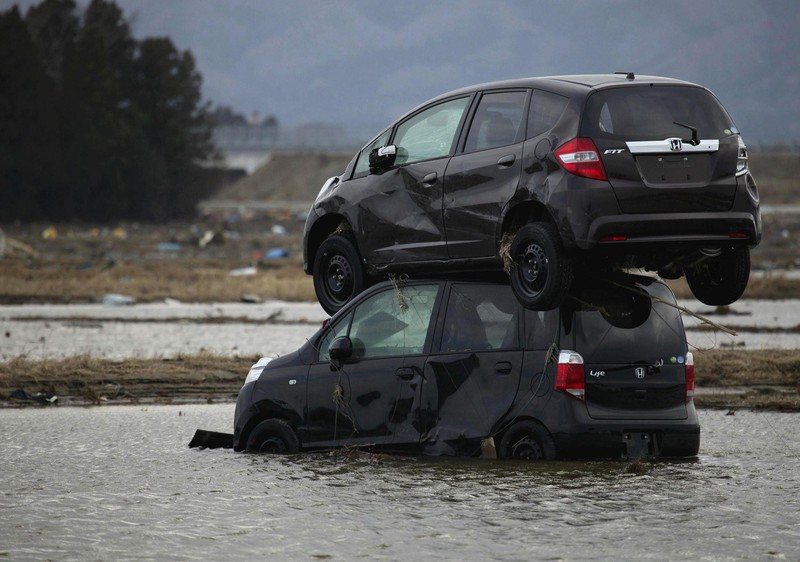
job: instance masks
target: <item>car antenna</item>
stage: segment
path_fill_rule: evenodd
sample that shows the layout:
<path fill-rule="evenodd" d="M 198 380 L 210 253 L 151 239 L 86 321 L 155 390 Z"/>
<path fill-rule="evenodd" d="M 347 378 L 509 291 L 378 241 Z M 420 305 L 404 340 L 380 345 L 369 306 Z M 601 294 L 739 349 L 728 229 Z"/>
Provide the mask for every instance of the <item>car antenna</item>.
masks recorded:
<path fill-rule="evenodd" d="M 635 78 L 634 72 L 626 72 L 618 71 L 614 74 L 626 75 L 626 79 L 630 80 L 634 80 Z"/>

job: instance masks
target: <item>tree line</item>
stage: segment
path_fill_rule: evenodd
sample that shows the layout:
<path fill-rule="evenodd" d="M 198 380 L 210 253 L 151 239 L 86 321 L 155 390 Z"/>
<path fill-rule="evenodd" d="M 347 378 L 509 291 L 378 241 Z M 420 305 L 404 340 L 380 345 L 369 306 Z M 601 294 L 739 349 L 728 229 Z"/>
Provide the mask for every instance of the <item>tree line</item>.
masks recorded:
<path fill-rule="evenodd" d="M 196 203 L 214 189 L 209 171 L 198 164 L 215 155 L 211 139 L 212 122 L 208 107 L 201 99 L 202 78 L 189 51 L 179 51 L 168 37 L 135 40 L 122 11 L 112 0 L 93 0 L 80 12 L 74 0 L 44 0 L 22 15 L 17 5 L 0 14 L 0 221 L 67 220 L 109 221 L 122 219 L 163 220 L 194 215 Z"/>

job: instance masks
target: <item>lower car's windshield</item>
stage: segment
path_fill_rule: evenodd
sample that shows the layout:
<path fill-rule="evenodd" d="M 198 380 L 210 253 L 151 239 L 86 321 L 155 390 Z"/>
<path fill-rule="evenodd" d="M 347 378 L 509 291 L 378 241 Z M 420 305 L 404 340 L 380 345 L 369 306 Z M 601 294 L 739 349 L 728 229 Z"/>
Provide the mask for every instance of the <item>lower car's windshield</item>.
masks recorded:
<path fill-rule="evenodd" d="M 718 139 L 736 133 L 735 126 L 721 105 L 713 95 L 703 88 L 687 86 L 644 86 L 638 87 L 615 88 L 599 91 L 589 98 L 582 123 L 582 136 L 624 140 L 663 140 L 669 138 L 691 138 L 692 134 L 688 127 L 696 128 L 698 139 Z"/>

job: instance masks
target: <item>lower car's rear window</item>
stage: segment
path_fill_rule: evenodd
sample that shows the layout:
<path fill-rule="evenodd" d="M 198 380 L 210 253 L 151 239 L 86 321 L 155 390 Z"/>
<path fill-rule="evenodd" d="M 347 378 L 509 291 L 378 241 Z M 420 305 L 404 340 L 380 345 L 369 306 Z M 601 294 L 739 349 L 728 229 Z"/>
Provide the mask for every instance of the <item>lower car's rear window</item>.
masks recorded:
<path fill-rule="evenodd" d="M 564 324 L 574 331 L 576 349 L 587 363 L 603 363 L 607 364 L 644 362 L 655 363 L 662 359 L 665 363 L 682 361 L 686 350 L 685 334 L 679 310 L 665 303 L 674 302 L 673 297 L 665 287 L 654 283 L 649 287 L 649 294 L 656 298 L 629 293 L 635 298 L 624 298 L 615 300 L 604 299 L 603 304 L 593 306 L 585 302 L 573 314 L 572 325 Z"/>
<path fill-rule="evenodd" d="M 581 136 L 625 140 L 663 140 L 669 138 L 691 138 L 691 130 L 686 126 L 696 128 L 699 139 L 719 139 L 737 132 L 732 121 L 718 100 L 708 91 L 703 88 L 688 86 L 643 86 L 606 89 L 596 93 L 589 98 L 581 126 Z"/>

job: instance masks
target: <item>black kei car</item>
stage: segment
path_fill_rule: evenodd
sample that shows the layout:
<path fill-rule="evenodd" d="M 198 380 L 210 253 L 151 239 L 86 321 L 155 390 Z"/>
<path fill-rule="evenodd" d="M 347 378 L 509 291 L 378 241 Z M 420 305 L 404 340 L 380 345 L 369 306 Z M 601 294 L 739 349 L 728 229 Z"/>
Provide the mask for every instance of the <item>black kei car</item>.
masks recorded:
<path fill-rule="evenodd" d="M 477 456 L 493 450 L 499 458 L 533 459 L 693 457 L 699 452 L 700 429 L 694 403 L 694 369 L 681 318 L 670 289 L 653 277 L 619 275 L 577 290 L 559 308 L 547 311 L 528 310 L 517 301 L 506 280 L 421 280 L 377 283 L 345 306 L 297 351 L 279 358 L 259 360 L 251 369 L 237 399 L 232 446 L 239 451 L 283 453 L 348 446 L 402 454 Z"/>
<path fill-rule="evenodd" d="M 307 217 L 304 240 L 304 269 L 313 276 L 318 300 L 330 314 L 386 273 L 435 274 L 465 270 L 507 270 L 517 299 L 528 308 L 544 310 L 558 306 L 568 292 L 573 280 L 623 268 L 645 268 L 671 280 L 685 275 L 694 296 L 708 305 L 727 305 L 741 297 L 750 276 L 750 249 L 761 241 L 761 222 L 758 190 L 748 167 L 748 152 L 734 123 L 716 97 L 706 88 L 679 80 L 625 73 L 523 79 L 483 84 L 447 93 L 419 106 L 383 130 L 354 157 L 340 176 L 327 180 Z"/>

